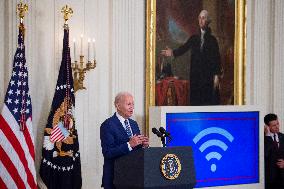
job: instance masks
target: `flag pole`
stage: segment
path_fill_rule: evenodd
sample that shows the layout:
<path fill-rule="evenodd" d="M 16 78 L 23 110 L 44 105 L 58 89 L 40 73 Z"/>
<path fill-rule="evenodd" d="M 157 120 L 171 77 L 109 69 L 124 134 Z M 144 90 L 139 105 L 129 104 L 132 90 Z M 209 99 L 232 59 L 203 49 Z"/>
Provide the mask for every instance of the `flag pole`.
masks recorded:
<path fill-rule="evenodd" d="M 28 6 L 27 4 L 23 4 L 22 0 L 21 0 L 19 4 L 17 4 L 17 13 L 20 19 L 19 30 L 20 34 L 22 34 L 24 40 L 25 33 L 25 29 L 23 21 L 24 17 L 28 10 Z M 26 108 L 25 103 L 26 99 L 24 94 L 22 97 L 22 104 L 23 104 L 21 108 L 20 123 L 20 130 L 23 131 L 25 129 L 26 125 Z M 24 78 L 23 77 L 19 78 L 23 83 Z M 23 86 L 22 86 L 21 90 L 24 91 Z"/>
<path fill-rule="evenodd" d="M 67 128 L 68 128 L 68 112 L 71 108 L 70 97 L 70 92 L 68 86 L 70 87 L 70 74 L 68 70 L 67 75 L 67 81 L 66 96 L 66 100 L 67 100 L 66 104 L 64 108 L 65 115 L 64 116 L 64 127 Z M 68 23 L 69 17 L 71 17 L 73 13 L 73 11 L 71 7 L 68 7 L 68 5 L 66 5 L 61 9 L 61 13 L 63 13 L 64 23 L 64 24 L 63 28 L 67 30 L 69 34 L 69 26 Z M 68 36 L 68 49 L 69 53 L 66 54 L 68 54 L 67 61 L 68 63 L 66 64 L 67 68 L 65 69 L 69 70 L 71 69 L 68 69 L 68 66 L 71 66 L 71 64 L 69 64 L 70 58 L 69 38 L 69 35 Z M 72 75 L 71 78 L 72 80 Z"/>

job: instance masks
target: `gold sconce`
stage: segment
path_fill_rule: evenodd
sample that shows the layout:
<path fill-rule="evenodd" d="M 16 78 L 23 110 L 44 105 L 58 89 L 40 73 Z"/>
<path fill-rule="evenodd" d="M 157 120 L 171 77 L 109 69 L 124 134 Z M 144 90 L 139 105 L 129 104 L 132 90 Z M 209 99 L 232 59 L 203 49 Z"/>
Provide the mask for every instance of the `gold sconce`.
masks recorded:
<path fill-rule="evenodd" d="M 86 60 L 84 62 L 84 56 L 82 51 L 83 45 L 83 35 L 81 35 L 80 49 L 79 62 L 77 61 L 76 56 L 76 42 L 74 38 L 73 41 L 73 55 L 74 63 L 70 64 L 72 65 L 73 76 L 74 86 L 74 90 L 75 92 L 81 89 L 86 89 L 86 87 L 84 87 L 84 81 L 86 72 L 96 67 L 95 52 L 95 41 L 93 38 L 92 45 L 91 47 L 91 41 L 92 40 L 88 39 L 88 55 Z M 93 51 L 93 55 L 91 59 L 91 56 L 91 55 Z M 92 47 L 92 51 L 91 50 Z"/>
<path fill-rule="evenodd" d="M 84 86 L 85 73 L 90 70 L 95 68 L 96 67 L 96 63 L 95 56 L 96 55 L 95 48 L 95 40 L 93 39 L 92 43 L 92 47 L 91 46 L 91 41 L 92 40 L 88 39 L 88 55 L 86 60 L 84 60 L 83 49 L 83 35 L 81 35 L 80 42 L 80 49 L 79 62 L 77 61 L 76 50 L 76 42 L 74 38 L 73 41 L 73 58 L 74 62 L 71 64 L 73 75 L 74 86 L 74 90 L 75 92 L 81 89 L 87 89 Z M 65 24 L 67 24 L 67 22 L 69 18 L 73 14 L 73 10 L 66 5 L 61 9 L 61 11 L 64 15 Z M 91 54 L 93 54 L 92 59 L 91 61 Z M 92 49 L 92 51 L 91 52 L 91 47 Z"/>
<path fill-rule="evenodd" d="M 93 62 L 89 61 L 85 64 L 84 61 L 84 56 L 82 55 L 80 55 L 80 63 L 78 64 L 76 60 L 75 63 L 72 63 L 73 78 L 74 84 L 74 90 L 75 92 L 81 89 L 86 89 L 86 87 L 84 87 L 84 83 L 85 75 L 86 71 L 88 71 L 95 68 L 96 66 L 96 60 L 93 60 Z"/>

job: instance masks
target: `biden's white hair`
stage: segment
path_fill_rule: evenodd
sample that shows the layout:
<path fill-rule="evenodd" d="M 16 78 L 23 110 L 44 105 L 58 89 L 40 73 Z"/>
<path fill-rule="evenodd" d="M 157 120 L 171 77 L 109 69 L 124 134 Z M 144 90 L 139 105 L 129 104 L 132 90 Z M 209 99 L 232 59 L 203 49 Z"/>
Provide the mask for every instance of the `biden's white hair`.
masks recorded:
<path fill-rule="evenodd" d="M 114 101 L 114 105 L 118 104 L 119 103 L 120 103 L 123 98 L 124 97 L 128 96 L 132 96 L 133 95 L 128 92 L 124 92 L 126 91 L 122 92 L 119 92 L 116 96 Z"/>

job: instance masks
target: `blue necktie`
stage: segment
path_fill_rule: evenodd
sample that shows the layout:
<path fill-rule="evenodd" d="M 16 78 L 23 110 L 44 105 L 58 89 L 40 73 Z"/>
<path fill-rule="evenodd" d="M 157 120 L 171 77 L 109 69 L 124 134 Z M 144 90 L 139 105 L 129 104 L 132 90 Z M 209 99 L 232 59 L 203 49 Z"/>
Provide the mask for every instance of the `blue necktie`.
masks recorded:
<path fill-rule="evenodd" d="M 131 128 L 127 119 L 124 121 L 125 127 L 125 129 L 127 134 L 129 138 L 132 136 Z"/>

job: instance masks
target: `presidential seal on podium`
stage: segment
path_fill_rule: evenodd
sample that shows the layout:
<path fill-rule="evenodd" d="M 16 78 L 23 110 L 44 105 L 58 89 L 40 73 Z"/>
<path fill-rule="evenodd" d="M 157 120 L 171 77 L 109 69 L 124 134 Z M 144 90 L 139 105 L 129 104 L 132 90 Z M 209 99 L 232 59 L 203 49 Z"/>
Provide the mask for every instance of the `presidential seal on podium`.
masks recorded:
<path fill-rule="evenodd" d="M 177 179 L 181 171 L 181 164 L 179 158 L 174 154 L 166 154 L 162 159 L 160 165 L 160 167 L 162 174 L 166 179 L 172 180 Z"/>

